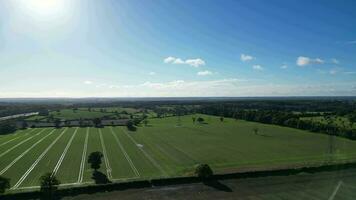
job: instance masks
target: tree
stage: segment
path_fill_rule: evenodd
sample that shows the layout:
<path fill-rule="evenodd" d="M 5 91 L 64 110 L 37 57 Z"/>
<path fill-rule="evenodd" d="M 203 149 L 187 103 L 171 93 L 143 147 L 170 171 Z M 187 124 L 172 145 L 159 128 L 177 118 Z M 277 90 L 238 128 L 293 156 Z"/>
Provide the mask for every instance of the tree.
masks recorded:
<path fill-rule="evenodd" d="M 136 129 L 135 125 L 134 127 L 134 122 L 132 120 L 128 120 L 130 121 L 127 121 L 126 125 L 128 130 L 133 131 L 137 130 Z"/>
<path fill-rule="evenodd" d="M 0 135 L 3 134 L 7 134 L 12 133 L 16 131 L 16 127 L 14 123 L 10 122 L 5 122 L 7 121 L 0 123 Z"/>
<path fill-rule="evenodd" d="M 4 193 L 6 189 L 9 189 L 10 187 L 10 179 L 3 177 L 0 176 L 0 194 Z"/>
<path fill-rule="evenodd" d="M 60 182 L 55 176 L 50 173 L 47 173 L 40 177 L 40 182 L 41 188 L 40 190 L 42 194 L 44 200 L 45 199 L 54 199 L 55 192 L 56 192 L 60 183 Z"/>
<path fill-rule="evenodd" d="M 22 129 L 26 129 L 28 126 L 27 122 L 24 120 L 23 122 L 22 120 L 21 127 Z"/>
<path fill-rule="evenodd" d="M 96 171 L 99 169 L 102 162 L 102 160 L 103 154 L 101 152 L 97 151 L 96 152 L 92 152 L 89 156 L 88 158 L 88 162 L 91 166 L 92 170 L 93 168 L 95 172 Z"/>
<path fill-rule="evenodd" d="M 99 118 L 95 118 L 94 117 L 93 122 L 95 126 L 96 127 L 100 127 L 101 125 L 101 119 Z"/>
<path fill-rule="evenodd" d="M 200 117 L 196 120 L 200 123 L 203 123 L 204 122 L 204 118 Z"/>
<path fill-rule="evenodd" d="M 47 109 L 44 109 L 40 110 L 38 115 L 43 116 L 48 116 L 49 115 L 49 111 Z"/>
<path fill-rule="evenodd" d="M 146 127 L 148 123 L 148 120 L 146 118 L 143 122 Z"/>
<path fill-rule="evenodd" d="M 192 120 L 194 124 L 196 122 L 196 118 L 194 117 L 192 117 Z"/>
<path fill-rule="evenodd" d="M 223 122 L 224 121 L 224 117 L 220 117 L 220 121 Z"/>
<path fill-rule="evenodd" d="M 253 129 L 253 130 L 256 136 L 258 134 L 259 130 L 257 127 Z"/>
<path fill-rule="evenodd" d="M 55 123 L 55 127 L 58 128 L 60 128 L 60 123 L 62 122 L 58 119 L 56 119 L 54 123 Z"/>
<path fill-rule="evenodd" d="M 213 172 L 209 165 L 207 164 L 201 164 L 197 165 L 195 169 L 195 173 L 198 177 L 202 179 L 206 179 L 210 178 L 213 174 Z"/>

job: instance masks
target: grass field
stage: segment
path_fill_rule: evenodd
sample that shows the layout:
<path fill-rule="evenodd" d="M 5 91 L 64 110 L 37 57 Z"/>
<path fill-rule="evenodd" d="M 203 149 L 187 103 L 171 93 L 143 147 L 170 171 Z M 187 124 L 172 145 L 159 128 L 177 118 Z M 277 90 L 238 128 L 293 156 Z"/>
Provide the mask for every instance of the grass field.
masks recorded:
<path fill-rule="evenodd" d="M 226 119 L 221 123 L 218 117 L 204 116 L 206 124 L 193 124 L 191 116 L 185 116 L 178 120 L 175 116 L 161 119 L 150 119 L 147 127 L 140 127 L 134 132 L 127 131 L 126 127 L 84 128 L 70 128 L 54 129 L 50 128 L 22 130 L 10 135 L 0 137 L 0 175 L 11 179 L 12 189 L 31 188 L 39 185 L 38 178 L 46 172 L 53 172 L 64 185 L 72 184 L 76 185 L 94 182 L 91 177 L 92 171 L 87 163 L 87 156 L 94 151 L 101 151 L 104 155 L 103 164 L 99 170 L 112 181 L 123 181 L 133 179 L 187 175 L 191 174 L 196 163 L 207 163 L 212 166 L 215 172 L 221 172 L 291 165 L 297 165 L 334 160 L 356 159 L 356 141 L 339 138 L 334 138 L 334 151 L 333 155 L 328 154 L 329 139 L 327 135 L 306 132 L 301 130 L 230 119 Z M 257 135 L 253 131 L 257 126 L 259 130 Z"/>

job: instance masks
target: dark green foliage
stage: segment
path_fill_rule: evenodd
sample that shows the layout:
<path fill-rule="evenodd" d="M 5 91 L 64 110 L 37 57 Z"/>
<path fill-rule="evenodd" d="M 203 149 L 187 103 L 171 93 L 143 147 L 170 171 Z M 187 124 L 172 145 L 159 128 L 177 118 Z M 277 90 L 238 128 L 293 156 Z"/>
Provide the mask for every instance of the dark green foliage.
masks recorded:
<path fill-rule="evenodd" d="M 97 171 L 99 169 L 102 162 L 102 160 L 103 154 L 101 152 L 97 151 L 96 152 L 92 152 L 89 156 L 88 158 L 88 162 L 90 165 L 93 170 L 94 168 L 94 171 Z"/>
<path fill-rule="evenodd" d="M 9 189 L 10 187 L 10 179 L 3 177 L 0 176 L 0 194 L 4 193 L 6 189 Z"/>
<path fill-rule="evenodd" d="M 17 130 L 15 124 L 13 122 L 5 121 L 6 122 L 1 122 L 0 125 L 0 135 L 13 133 L 14 132 Z"/>
<path fill-rule="evenodd" d="M 128 120 L 130 121 L 127 121 L 126 125 L 128 130 L 132 131 L 136 131 L 136 128 L 133 121 L 132 120 Z"/>
<path fill-rule="evenodd" d="M 207 164 L 201 164 L 197 165 L 195 169 L 195 173 L 199 178 L 203 179 L 207 179 L 212 177 L 213 176 L 213 172 L 209 165 Z"/>
<path fill-rule="evenodd" d="M 21 129 L 25 129 L 29 126 L 28 125 L 26 121 L 22 121 L 21 124 Z"/>
<path fill-rule="evenodd" d="M 61 121 L 58 119 L 57 118 L 54 122 L 56 128 L 60 128 Z"/>
<path fill-rule="evenodd" d="M 197 120 L 199 123 L 203 123 L 205 121 L 204 118 L 200 117 L 199 116 Z"/>
<path fill-rule="evenodd" d="M 41 194 L 42 199 L 54 199 L 54 197 L 60 183 L 60 182 L 54 175 L 53 177 L 51 173 L 47 173 L 40 177 L 40 182 L 41 190 L 40 188 Z"/>
<path fill-rule="evenodd" d="M 94 118 L 93 121 L 95 127 L 101 127 L 101 119 L 99 118 Z"/>
<path fill-rule="evenodd" d="M 49 111 L 46 109 L 42 109 L 39 111 L 39 115 L 42 116 L 48 116 L 49 115 Z"/>

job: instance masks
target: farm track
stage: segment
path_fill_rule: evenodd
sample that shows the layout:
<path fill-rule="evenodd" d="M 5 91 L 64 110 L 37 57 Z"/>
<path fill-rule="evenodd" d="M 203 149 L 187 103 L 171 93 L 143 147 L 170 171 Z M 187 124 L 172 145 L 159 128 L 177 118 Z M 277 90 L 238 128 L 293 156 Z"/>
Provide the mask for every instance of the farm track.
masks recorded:
<path fill-rule="evenodd" d="M 85 167 L 86 157 L 88 145 L 89 129 L 88 127 L 86 130 L 85 142 L 84 143 L 82 157 L 80 167 L 80 169 L 77 182 L 78 184 L 83 182 L 83 176 Z"/>
<path fill-rule="evenodd" d="M 151 162 L 162 174 L 163 176 L 167 177 L 168 175 L 165 171 L 160 164 L 158 164 L 156 160 L 149 155 L 144 149 L 139 147 L 139 143 L 136 142 L 135 139 L 131 138 L 133 137 L 129 135 L 125 130 L 121 129 L 125 134 L 136 146 L 139 150 L 143 152 L 143 153 Z"/>
<path fill-rule="evenodd" d="M 9 168 L 10 168 L 18 161 L 30 151 L 40 143 L 53 133 L 56 130 L 52 130 L 52 131 L 42 138 L 35 143 L 29 148 L 27 149 L 23 152 L 15 159 L 10 163 L 5 168 L 0 171 L 0 175 L 4 174 Z"/>
<path fill-rule="evenodd" d="M 67 128 L 65 128 L 57 138 L 47 147 L 37 159 L 26 172 L 22 176 L 11 189 L 15 189 L 18 188 L 31 172 L 37 165 L 46 154 L 52 147 L 60 138 L 67 130 Z"/>
<path fill-rule="evenodd" d="M 99 129 L 99 132 L 100 140 L 102 148 L 104 159 L 105 164 L 108 178 L 110 179 L 114 178 L 112 176 L 112 169 L 110 165 L 110 163 L 108 159 L 106 148 L 103 138 L 101 129 Z"/>
<path fill-rule="evenodd" d="M 128 154 L 119 140 L 117 136 L 114 132 L 111 126 L 110 128 L 111 134 L 114 136 L 115 140 L 117 143 L 119 147 L 123 153 L 126 159 L 130 165 L 131 168 L 137 177 L 140 177 L 140 173 L 139 172 L 132 161 L 132 160 Z"/>
<path fill-rule="evenodd" d="M 66 155 L 68 150 L 71 145 L 73 140 L 77 133 L 78 129 L 77 127 L 73 134 L 65 148 L 62 154 L 55 167 L 52 173 L 52 176 L 55 176 L 57 174 L 58 170 L 62 163 L 64 158 Z"/>

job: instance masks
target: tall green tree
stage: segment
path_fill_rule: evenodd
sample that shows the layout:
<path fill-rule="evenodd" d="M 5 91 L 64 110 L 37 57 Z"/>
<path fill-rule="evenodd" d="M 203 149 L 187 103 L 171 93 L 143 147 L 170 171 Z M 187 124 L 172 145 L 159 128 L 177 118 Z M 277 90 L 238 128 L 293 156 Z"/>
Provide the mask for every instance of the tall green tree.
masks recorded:
<path fill-rule="evenodd" d="M 88 162 L 90 165 L 93 170 L 94 168 L 94 171 L 97 171 L 99 169 L 102 162 L 102 160 L 103 154 L 101 152 L 97 151 L 96 152 L 92 152 L 89 156 L 88 158 Z"/>
<path fill-rule="evenodd" d="M 55 198 L 55 194 L 58 189 L 59 184 L 60 186 L 60 181 L 54 176 L 50 173 L 47 173 L 40 177 L 40 184 L 41 188 L 40 189 L 43 199 L 53 199 Z"/>

